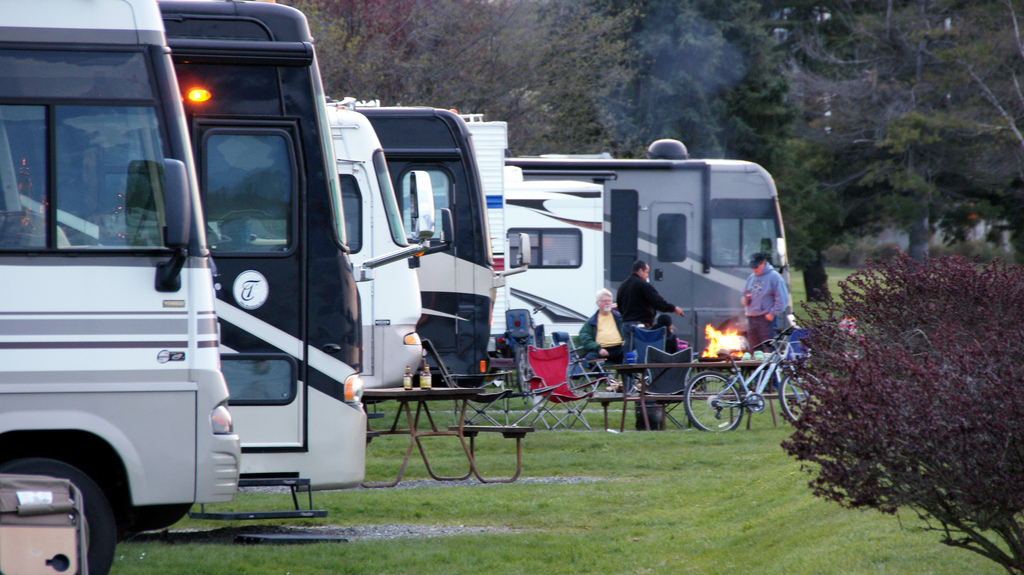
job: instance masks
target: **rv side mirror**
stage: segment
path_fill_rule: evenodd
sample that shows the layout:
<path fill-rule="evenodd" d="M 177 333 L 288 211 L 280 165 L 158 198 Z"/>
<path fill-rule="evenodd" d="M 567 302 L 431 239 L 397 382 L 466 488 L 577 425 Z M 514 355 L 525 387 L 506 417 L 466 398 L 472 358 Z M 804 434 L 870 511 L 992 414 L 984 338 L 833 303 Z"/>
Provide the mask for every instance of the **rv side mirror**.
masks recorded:
<path fill-rule="evenodd" d="M 434 211 L 433 190 L 429 173 L 422 171 L 413 171 L 410 175 L 411 213 L 412 228 L 415 234 L 415 239 L 420 241 L 430 238 L 434 235 Z"/>
<path fill-rule="evenodd" d="M 454 240 L 453 229 L 453 217 L 450 209 L 445 208 L 441 209 L 442 241 L 445 242 L 451 242 Z"/>
<path fill-rule="evenodd" d="M 169 158 L 164 160 L 164 196 L 165 218 L 164 240 L 165 246 L 174 249 L 187 247 L 189 242 L 191 219 L 191 198 L 188 186 L 188 178 L 185 164 L 181 161 Z"/>
<path fill-rule="evenodd" d="M 520 232 L 519 234 L 519 248 L 517 266 L 524 266 L 528 267 L 531 263 L 531 246 L 529 234 Z"/>
<path fill-rule="evenodd" d="M 787 255 L 785 239 L 780 237 L 781 238 L 776 238 L 776 252 L 778 255 L 779 265 L 780 269 L 785 268 L 788 264 L 788 255 Z"/>
<path fill-rule="evenodd" d="M 177 292 L 181 289 L 180 272 L 187 259 L 187 247 L 189 242 L 191 219 L 191 196 L 189 191 L 187 170 L 183 162 L 173 159 L 164 159 L 164 240 L 165 246 L 174 250 L 171 260 L 157 263 L 155 287 L 158 292 Z"/>

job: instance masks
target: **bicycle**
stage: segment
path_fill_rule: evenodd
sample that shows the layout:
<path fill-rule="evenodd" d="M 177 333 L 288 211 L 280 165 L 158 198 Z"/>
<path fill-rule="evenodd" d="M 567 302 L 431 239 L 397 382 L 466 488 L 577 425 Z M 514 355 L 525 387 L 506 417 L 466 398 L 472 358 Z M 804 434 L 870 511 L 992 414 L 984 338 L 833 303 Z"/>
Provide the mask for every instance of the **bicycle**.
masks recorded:
<path fill-rule="evenodd" d="M 776 338 L 762 343 L 772 346 L 773 350 L 765 359 L 748 377 L 744 377 L 734 358 L 724 351 L 718 355 L 730 361 L 732 374 L 730 378 L 713 371 L 698 372 L 688 381 L 684 394 L 684 404 L 687 415 L 693 425 L 702 431 L 728 431 L 738 428 L 744 412 L 761 413 L 768 407 L 764 392 L 771 383 L 777 388 L 778 398 L 783 415 L 790 421 L 796 421 L 809 398 L 805 388 L 805 379 L 814 376 L 796 374 L 787 363 L 790 347 L 789 335 L 794 329 L 790 327 L 779 333 Z"/>

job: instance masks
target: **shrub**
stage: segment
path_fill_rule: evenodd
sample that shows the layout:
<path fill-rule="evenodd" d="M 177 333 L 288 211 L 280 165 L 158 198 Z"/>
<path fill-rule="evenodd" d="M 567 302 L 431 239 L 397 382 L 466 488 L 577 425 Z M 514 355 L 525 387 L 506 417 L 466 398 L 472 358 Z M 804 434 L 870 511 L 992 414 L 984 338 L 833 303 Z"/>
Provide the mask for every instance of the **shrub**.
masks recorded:
<path fill-rule="evenodd" d="M 1024 268 L 995 262 L 983 265 L 956 255 L 917 264 L 900 252 L 893 258 L 873 263 L 841 282 L 838 298 L 809 307 L 811 360 L 803 367 L 819 379 L 809 387 L 814 396 L 784 448 L 802 462 L 813 477 L 810 485 L 816 495 L 850 508 L 873 508 L 886 514 L 909 508 L 923 520 L 923 528 L 940 532 L 942 543 L 981 554 L 1015 573 L 1024 572 L 1024 355 Z"/>

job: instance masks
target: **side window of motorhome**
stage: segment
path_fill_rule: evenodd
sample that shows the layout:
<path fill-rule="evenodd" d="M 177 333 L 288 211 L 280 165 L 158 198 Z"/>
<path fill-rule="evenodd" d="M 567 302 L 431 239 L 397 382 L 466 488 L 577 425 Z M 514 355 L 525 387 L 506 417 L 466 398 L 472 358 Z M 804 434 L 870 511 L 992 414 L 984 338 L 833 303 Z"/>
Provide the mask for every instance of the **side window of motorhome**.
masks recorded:
<path fill-rule="evenodd" d="M 383 151 L 378 149 L 374 153 L 372 158 L 380 190 L 382 203 L 384 207 L 392 239 L 396 245 L 403 247 L 408 245 L 403 229 L 402 218 Z"/>
<path fill-rule="evenodd" d="M 360 252 L 362 243 L 362 195 L 356 179 L 350 175 L 339 175 L 347 240 L 347 245 L 352 253 Z"/>
<path fill-rule="evenodd" d="M 228 386 L 230 397 L 230 405 L 283 405 L 292 402 L 296 392 L 296 363 L 286 356 L 259 355 L 253 354 L 226 354 L 222 357 L 221 368 Z"/>
<path fill-rule="evenodd" d="M 293 244 L 293 206 L 296 183 L 296 172 L 292 141 L 287 133 L 279 130 L 245 131 L 211 130 L 204 137 L 201 187 L 208 231 L 208 241 L 212 250 L 219 252 L 279 252 L 288 250 Z"/>
<path fill-rule="evenodd" d="M 772 253 L 776 234 L 774 221 L 766 219 L 735 219 L 717 218 L 712 220 L 712 241 L 713 265 L 724 266 L 740 266 L 749 260 L 750 255 L 756 252 Z"/>
<path fill-rule="evenodd" d="M 519 251 L 519 233 L 526 233 L 530 236 L 532 267 L 539 268 L 577 268 L 581 266 L 582 252 L 582 235 L 580 231 L 575 229 L 533 229 L 516 228 L 508 230 L 509 256 L 510 267 L 518 267 L 517 263 Z"/>
<path fill-rule="evenodd" d="M 657 259 L 661 262 L 677 262 L 686 260 L 687 252 L 686 234 L 687 230 L 685 214 L 659 214 L 657 220 Z"/>
<path fill-rule="evenodd" d="M 434 204 L 435 208 L 434 221 L 441 222 L 441 209 L 452 209 L 451 200 L 452 178 L 446 171 L 436 168 L 417 166 L 410 166 L 403 174 L 400 181 L 401 193 L 400 203 L 402 207 L 402 214 L 406 235 L 410 237 L 414 235 L 411 224 L 410 207 L 410 190 L 411 172 L 415 170 L 428 172 L 434 193 Z"/>
<path fill-rule="evenodd" d="M 0 66 L 6 79 L 0 86 L 0 248 L 125 249 L 162 247 L 163 167 L 164 151 L 155 107 L 138 104 L 153 99 L 144 56 L 138 53 L 78 53 L 54 51 L 0 50 Z M 37 105 L 3 104 L 2 99 L 33 100 Z M 52 221 L 47 210 L 54 210 Z"/>

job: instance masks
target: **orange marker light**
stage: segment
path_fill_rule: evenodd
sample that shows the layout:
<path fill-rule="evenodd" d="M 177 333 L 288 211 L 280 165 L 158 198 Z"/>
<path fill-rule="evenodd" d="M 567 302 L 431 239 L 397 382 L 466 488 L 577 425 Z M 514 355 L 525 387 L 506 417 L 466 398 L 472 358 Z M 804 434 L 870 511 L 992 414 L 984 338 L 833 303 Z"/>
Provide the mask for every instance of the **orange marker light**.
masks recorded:
<path fill-rule="evenodd" d="M 187 96 L 188 100 L 198 103 L 204 102 L 209 100 L 213 95 L 207 90 L 199 88 L 189 90 Z"/>

